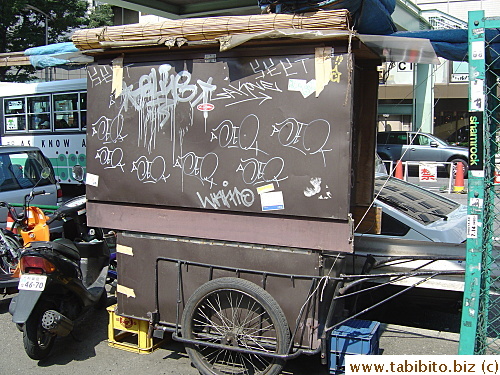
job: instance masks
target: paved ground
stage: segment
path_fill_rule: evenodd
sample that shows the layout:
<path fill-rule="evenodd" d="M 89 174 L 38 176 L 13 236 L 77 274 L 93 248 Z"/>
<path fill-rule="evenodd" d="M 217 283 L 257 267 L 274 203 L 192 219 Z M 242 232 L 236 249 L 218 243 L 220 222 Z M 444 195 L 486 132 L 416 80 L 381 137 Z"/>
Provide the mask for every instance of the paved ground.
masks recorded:
<path fill-rule="evenodd" d="M 77 327 L 74 335 L 59 339 L 53 349 L 53 354 L 43 361 L 34 361 L 28 358 L 23 350 L 22 335 L 11 321 L 8 311 L 9 297 L 0 298 L 0 327 L 2 327 L 2 348 L 0 352 L 1 374 L 18 375 L 35 374 L 39 375 L 98 374 L 114 374 L 127 375 L 146 374 L 150 375 L 173 374 L 194 375 L 198 373 L 191 365 L 182 345 L 168 340 L 151 354 L 139 354 L 109 347 L 107 341 L 107 323 L 108 313 L 104 311 L 92 311 Z M 409 355 L 413 354 L 438 355 L 457 354 L 459 334 L 383 324 L 380 345 L 382 354 Z M 328 375 L 327 369 L 321 365 L 319 357 L 304 357 L 288 362 L 283 374 L 294 375 Z M 109 304 L 114 302 L 111 296 L 108 300 Z"/>

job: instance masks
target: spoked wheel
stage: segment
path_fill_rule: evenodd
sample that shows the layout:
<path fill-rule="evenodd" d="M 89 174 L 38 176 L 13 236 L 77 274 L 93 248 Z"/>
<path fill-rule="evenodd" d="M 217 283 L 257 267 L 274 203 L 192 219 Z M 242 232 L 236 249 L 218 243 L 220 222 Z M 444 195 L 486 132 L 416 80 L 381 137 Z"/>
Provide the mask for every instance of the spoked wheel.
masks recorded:
<path fill-rule="evenodd" d="M 22 246 L 15 236 L 15 235 L 10 232 L 6 231 L 2 229 L 4 238 L 7 244 L 5 244 L 10 248 L 2 249 L 3 256 L 2 254 L 0 261 L 0 266 L 4 273 L 13 273 L 16 268 L 20 258 Z M 14 254 L 11 253 L 11 249 L 12 250 Z"/>
<path fill-rule="evenodd" d="M 23 330 L 23 341 L 25 350 L 30 359 L 39 360 L 46 358 L 49 354 L 55 340 L 55 336 L 42 327 L 42 318 L 46 310 L 50 310 L 50 306 L 42 301 L 38 301 L 40 302 L 36 305 L 28 319 L 24 325 Z"/>
<path fill-rule="evenodd" d="M 182 320 L 182 329 L 183 337 L 187 339 L 194 339 L 214 344 L 220 344 L 250 350 L 272 353 L 285 354 L 290 342 L 290 330 L 283 312 L 272 296 L 263 289 L 248 281 L 236 278 L 220 278 L 209 281 L 196 290 L 189 299 L 184 310 Z M 257 354 L 236 352 L 231 350 L 213 348 L 201 345 L 186 345 L 186 350 L 192 362 L 202 374 L 261 374 L 269 375 L 278 374 L 284 366 L 285 361 Z"/>

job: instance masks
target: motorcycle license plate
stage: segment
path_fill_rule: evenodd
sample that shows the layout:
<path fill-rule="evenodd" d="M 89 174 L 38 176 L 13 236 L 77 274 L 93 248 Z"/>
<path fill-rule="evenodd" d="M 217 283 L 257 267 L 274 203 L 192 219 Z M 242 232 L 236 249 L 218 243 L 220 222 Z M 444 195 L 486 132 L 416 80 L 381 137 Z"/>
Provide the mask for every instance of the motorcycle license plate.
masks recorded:
<path fill-rule="evenodd" d="M 45 287 L 47 276 L 43 275 L 38 275 L 25 274 L 21 275 L 18 287 L 19 290 L 24 290 L 43 291 Z"/>

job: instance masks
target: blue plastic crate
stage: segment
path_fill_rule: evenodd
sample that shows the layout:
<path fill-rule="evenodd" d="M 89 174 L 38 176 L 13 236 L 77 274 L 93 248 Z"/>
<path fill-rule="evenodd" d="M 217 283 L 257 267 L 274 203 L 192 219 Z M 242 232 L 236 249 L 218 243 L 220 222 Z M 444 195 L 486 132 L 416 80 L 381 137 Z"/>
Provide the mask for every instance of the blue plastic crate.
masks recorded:
<path fill-rule="evenodd" d="M 343 372 L 344 368 L 346 355 L 375 355 L 379 354 L 379 341 L 380 335 L 379 330 L 380 326 L 379 322 L 352 319 L 341 326 L 332 331 L 330 338 L 330 362 L 329 366 L 331 374 L 337 374 Z"/>

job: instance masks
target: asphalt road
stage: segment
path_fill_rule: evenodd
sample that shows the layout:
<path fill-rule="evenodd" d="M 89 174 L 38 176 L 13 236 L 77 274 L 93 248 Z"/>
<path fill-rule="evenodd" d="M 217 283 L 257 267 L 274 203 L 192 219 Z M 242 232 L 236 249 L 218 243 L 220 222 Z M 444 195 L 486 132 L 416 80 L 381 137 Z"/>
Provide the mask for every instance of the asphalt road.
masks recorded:
<path fill-rule="evenodd" d="M 199 373 L 191 364 L 182 344 L 170 340 L 163 343 L 159 349 L 149 354 L 138 354 L 110 347 L 107 341 L 108 312 L 104 310 L 91 310 L 76 327 L 72 335 L 57 340 L 50 356 L 42 361 L 34 361 L 28 358 L 23 349 L 22 334 L 11 321 L 11 315 L 7 312 L 11 296 L 0 296 L 0 325 L 1 329 L 0 374 L 19 375 L 35 374 L 39 375 L 98 374 L 118 374 L 122 375 L 151 374 L 177 374 L 194 375 Z M 386 354 L 457 354 L 458 340 L 459 314 L 429 310 L 415 312 L 415 308 L 401 304 L 387 307 L 378 317 L 383 322 L 397 324 L 386 327 L 380 344 Z M 328 374 L 328 369 L 320 364 L 320 358 L 303 356 L 287 363 L 282 374 L 295 375 L 318 375 Z M 466 202 L 466 194 L 443 194 L 462 203 Z M 111 293 L 108 297 L 108 305 L 112 305 L 115 301 Z M 436 186 L 443 186 L 447 182 L 440 181 Z M 420 328 L 406 328 L 405 324 Z"/>
<path fill-rule="evenodd" d="M 11 375 L 42 375 L 97 374 L 101 375 L 108 374 L 131 375 L 143 374 L 147 375 L 170 374 L 195 375 L 199 372 L 192 366 L 182 344 L 170 340 L 163 343 L 160 348 L 149 354 L 138 354 L 110 347 L 107 341 L 107 334 L 108 312 L 104 310 L 91 310 L 75 328 L 73 335 L 57 339 L 50 356 L 46 359 L 41 361 L 31 360 L 25 353 L 23 347 L 22 334 L 11 321 L 11 316 L 7 310 L 11 299 L 8 295 L 0 298 L 0 325 L 1 329 L 0 374 Z M 283 374 L 294 375 L 324 375 L 328 374 L 327 368 L 321 365 L 319 357 L 304 357 L 288 362 Z M 114 298 L 110 295 L 107 300 L 109 305 L 115 303 Z"/>

